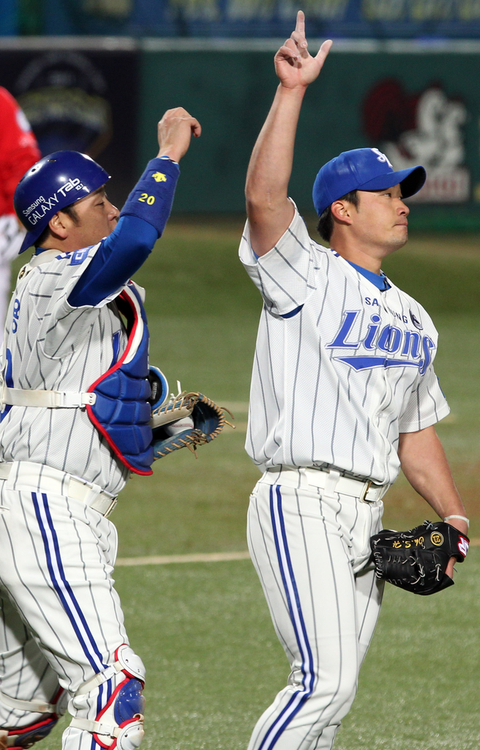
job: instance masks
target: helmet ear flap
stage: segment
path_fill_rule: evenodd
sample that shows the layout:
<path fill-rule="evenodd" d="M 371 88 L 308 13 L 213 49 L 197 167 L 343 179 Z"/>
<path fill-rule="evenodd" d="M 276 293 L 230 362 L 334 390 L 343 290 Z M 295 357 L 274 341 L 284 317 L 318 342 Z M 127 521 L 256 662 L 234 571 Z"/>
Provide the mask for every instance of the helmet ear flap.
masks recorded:
<path fill-rule="evenodd" d="M 14 193 L 14 205 L 16 214 L 27 231 L 26 236 L 19 252 L 22 252 L 35 243 L 48 225 L 51 218 L 58 212 L 101 187 L 110 179 L 110 175 L 88 155 L 73 151 L 59 151 L 44 157 L 30 168 L 21 179 Z"/>

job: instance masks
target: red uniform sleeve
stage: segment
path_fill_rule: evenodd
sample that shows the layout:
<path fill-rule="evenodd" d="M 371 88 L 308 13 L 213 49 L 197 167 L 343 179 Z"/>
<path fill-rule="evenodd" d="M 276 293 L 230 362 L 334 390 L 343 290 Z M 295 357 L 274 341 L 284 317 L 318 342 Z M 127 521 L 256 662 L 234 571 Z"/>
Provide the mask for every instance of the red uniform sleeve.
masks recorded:
<path fill-rule="evenodd" d="M 21 177 L 41 156 L 35 137 L 23 112 L 15 100 L 6 89 L 0 87 L 0 215 L 14 213 L 13 202 L 14 191 Z"/>

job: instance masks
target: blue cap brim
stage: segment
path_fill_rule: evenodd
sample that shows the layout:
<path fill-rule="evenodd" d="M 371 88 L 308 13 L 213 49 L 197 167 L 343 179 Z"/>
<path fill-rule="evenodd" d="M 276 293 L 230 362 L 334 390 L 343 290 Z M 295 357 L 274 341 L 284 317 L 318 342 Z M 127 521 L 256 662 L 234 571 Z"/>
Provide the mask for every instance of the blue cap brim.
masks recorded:
<path fill-rule="evenodd" d="M 407 198 L 418 192 L 424 185 L 426 178 L 426 172 L 423 166 L 417 166 L 411 168 L 390 172 L 380 175 L 365 183 L 357 187 L 358 190 L 382 190 L 400 184 L 403 198 Z"/>

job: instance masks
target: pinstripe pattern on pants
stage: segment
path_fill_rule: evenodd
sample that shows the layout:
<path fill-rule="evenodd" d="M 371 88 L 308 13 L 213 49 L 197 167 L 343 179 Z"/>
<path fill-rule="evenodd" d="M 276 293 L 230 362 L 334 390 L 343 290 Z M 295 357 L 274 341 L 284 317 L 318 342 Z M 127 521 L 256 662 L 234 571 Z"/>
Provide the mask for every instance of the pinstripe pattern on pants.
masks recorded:
<path fill-rule="evenodd" d="M 117 552 L 117 532 L 111 521 L 78 500 L 47 492 L 16 489 L 7 481 L 0 481 L 0 543 L 2 550 L 2 576 L 0 580 L 0 602 L 3 626 L 0 636 L 2 690 L 13 699 L 50 701 L 61 686 L 72 695 L 87 680 L 115 661 L 115 650 L 123 643 L 128 643 L 119 597 L 115 590 L 112 574 Z M 10 728 L 28 726 L 37 716 L 30 711 L 9 708 L 0 702 L 0 725 Z M 90 750 L 92 746 L 99 748 L 89 732 L 67 729 L 64 736 L 64 748 L 71 750 Z M 111 695 L 111 685 L 105 683 L 85 699 L 85 711 L 95 716 L 105 707 Z M 21 550 L 13 542 L 20 537 L 22 542 Z"/>
<path fill-rule="evenodd" d="M 354 700 L 360 666 L 373 634 L 379 611 L 383 588 L 377 581 L 369 563 L 369 538 L 381 525 L 383 502 L 368 503 L 333 492 L 329 495 L 315 487 L 298 489 L 277 484 L 272 485 L 260 480 L 252 493 L 248 515 L 248 539 L 250 552 L 266 597 L 276 632 L 290 663 L 291 671 L 287 684 L 260 718 L 253 732 L 248 750 L 328 750 L 332 747 L 336 731 Z"/>

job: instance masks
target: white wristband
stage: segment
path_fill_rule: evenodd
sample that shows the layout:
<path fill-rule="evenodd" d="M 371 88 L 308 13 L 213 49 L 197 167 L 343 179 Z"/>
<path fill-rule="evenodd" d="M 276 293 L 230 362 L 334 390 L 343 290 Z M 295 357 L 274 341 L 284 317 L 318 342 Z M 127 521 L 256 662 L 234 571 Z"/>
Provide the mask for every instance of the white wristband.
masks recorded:
<path fill-rule="evenodd" d="M 442 519 L 446 522 L 447 522 L 451 519 L 457 519 L 465 521 L 467 524 L 468 527 L 469 525 L 469 519 L 464 516 L 458 515 L 450 515 Z"/>

